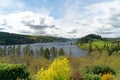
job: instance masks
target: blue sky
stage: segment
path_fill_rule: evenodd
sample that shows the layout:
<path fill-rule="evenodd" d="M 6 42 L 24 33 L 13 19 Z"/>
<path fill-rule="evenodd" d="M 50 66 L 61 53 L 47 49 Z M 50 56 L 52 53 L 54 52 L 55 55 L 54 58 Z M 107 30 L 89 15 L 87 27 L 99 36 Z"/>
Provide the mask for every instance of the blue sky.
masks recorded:
<path fill-rule="evenodd" d="M 46 35 L 62 37 L 66 37 L 70 38 L 77 37 L 81 37 L 92 33 L 101 35 L 104 37 L 120 37 L 120 31 L 119 33 L 120 28 L 120 24 L 119 26 L 120 20 L 120 0 L 0 0 L 0 31 L 15 33 L 25 34 L 42 35 Z"/>

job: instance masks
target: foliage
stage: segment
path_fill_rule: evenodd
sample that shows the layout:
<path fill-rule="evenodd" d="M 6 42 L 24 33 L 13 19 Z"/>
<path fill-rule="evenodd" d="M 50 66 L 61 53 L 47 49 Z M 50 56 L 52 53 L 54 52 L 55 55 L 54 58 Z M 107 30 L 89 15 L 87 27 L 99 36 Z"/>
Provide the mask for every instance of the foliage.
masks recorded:
<path fill-rule="evenodd" d="M 110 73 L 109 72 L 114 75 L 117 74 L 115 72 L 111 67 L 107 66 L 102 66 L 96 65 L 91 67 L 87 67 L 86 66 L 85 73 L 89 74 L 93 74 L 102 75 L 106 73 Z"/>
<path fill-rule="evenodd" d="M 101 37 L 101 36 L 96 35 L 92 34 L 91 34 L 89 35 L 88 35 L 82 38 L 77 40 L 77 44 L 80 48 L 88 50 L 90 52 L 94 51 L 95 50 L 100 51 L 100 52 L 104 50 L 108 51 L 109 53 L 109 55 L 111 55 L 116 52 L 119 52 L 120 48 L 120 41 L 118 41 L 119 37 L 118 39 L 109 39 L 105 38 L 107 39 Z"/>
<path fill-rule="evenodd" d="M 101 79 L 100 75 L 92 74 L 85 74 L 85 80 L 101 80 Z"/>
<path fill-rule="evenodd" d="M 64 49 L 62 48 L 61 47 L 58 51 L 58 56 L 62 56 L 65 55 Z"/>
<path fill-rule="evenodd" d="M 0 79 L 3 80 L 17 80 L 18 78 L 21 79 L 29 79 L 29 76 L 30 74 L 25 65 L 21 64 L 0 64 Z"/>
<path fill-rule="evenodd" d="M 69 60 L 68 62 L 67 58 L 61 57 L 59 58 L 54 60 L 54 62 L 50 65 L 52 66 L 48 66 L 50 67 L 46 70 L 43 69 L 43 68 L 39 71 L 38 72 L 36 75 L 36 80 L 69 80 L 70 78 L 70 69 Z"/>
<path fill-rule="evenodd" d="M 110 73 L 105 73 L 107 74 L 103 74 L 101 78 L 101 80 L 115 80 L 115 76 L 114 76 Z"/>
<path fill-rule="evenodd" d="M 29 43 L 28 45 L 24 46 L 18 45 L 12 45 L 6 46 L 6 45 L 2 47 L 0 47 L 0 56 L 12 56 L 10 55 L 19 56 L 24 56 L 25 55 L 37 57 L 45 57 L 47 59 L 52 60 L 57 57 L 65 55 L 64 49 L 62 48 L 61 48 L 57 50 L 57 48 L 53 47 L 49 48 L 51 49 L 47 48 L 42 48 L 44 47 L 36 48 L 34 51 L 31 47 Z"/>

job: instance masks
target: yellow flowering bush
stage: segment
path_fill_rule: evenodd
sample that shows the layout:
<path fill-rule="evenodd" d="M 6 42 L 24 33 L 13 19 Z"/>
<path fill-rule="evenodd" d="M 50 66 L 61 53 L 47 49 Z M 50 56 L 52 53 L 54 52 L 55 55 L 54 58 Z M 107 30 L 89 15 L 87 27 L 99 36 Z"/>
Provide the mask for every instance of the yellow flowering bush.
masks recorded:
<path fill-rule="evenodd" d="M 115 76 L 110 73 L 106 73 L 108 74 L 103 74 L 101 78 L 103 80 L 115 80 Z"/>
<path fill-rule="evenodd" d="M 67 58 L 61 57 L 59 58 L 54 60 L 52 64 L 50 65 L 52 66 L 48 66 L 50 67 L 46 70 L 43 69 L 43 68 L 39 71 L 38 72 L 36 75 L 36 80 L 70 80 L 70 73 L 71 67 L 70 69 L 69 60 L 68 62 Z"/>

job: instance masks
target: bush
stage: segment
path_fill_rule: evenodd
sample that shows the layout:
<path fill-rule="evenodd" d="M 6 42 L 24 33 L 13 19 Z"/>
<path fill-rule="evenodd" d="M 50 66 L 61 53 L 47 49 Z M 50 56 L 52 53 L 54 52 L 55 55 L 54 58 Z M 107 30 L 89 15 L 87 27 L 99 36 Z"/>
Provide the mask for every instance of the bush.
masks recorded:
<path fill-rule="evenodd" d="M 86 74 L 85 76 L 85 80 L 101 80 L 101 79 L 100 75 L 92 74 Z"/>
<path fill-rule="evenodd" d="M 103 74 L 101 78 L 101 80 L 115 80 L 115 77 L 110 73 L 106 73 L 108 74 Z"/>
<path fill-rule="evenodd" d="M 0 64 L 0 80 L 17 80 L 17 78 L 22 79 L 27 79 L 28 80 L 29 78 L 29 74 L 30 74 L 25 65 L 21 64 Z"/>
<path fill-rule="evenodd" d="M 102 75 L 106 73 L 110 73 L 114 75 L 117 74 L 115 72 L 111 67 L 107 66 L 103 66 L 95 65 L 97 66 L 87 67 L 86 66 L 85 73 L 89 74 L 93 74 Z"/>
<path fill-rule="evenodd" d="M 50 65 L 52 66 L 48 66 L 50 67 L 46 70 L 43 69 L 43 68 L 39 71 L 38 72 L 36 75 L 36 80 L 70 80 L 70 68 L 69 61 L 65 58 L 64 57 L 60 57 L 60 58 L 54 60 L 54 62 Z"/>

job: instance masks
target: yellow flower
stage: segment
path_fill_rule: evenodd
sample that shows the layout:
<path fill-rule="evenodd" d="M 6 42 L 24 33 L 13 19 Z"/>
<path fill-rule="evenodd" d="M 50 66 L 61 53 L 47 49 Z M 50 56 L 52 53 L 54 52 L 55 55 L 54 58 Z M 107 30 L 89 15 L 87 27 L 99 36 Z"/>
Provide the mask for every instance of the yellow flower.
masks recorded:
<path fill-rule="evenodd" d="M 103 74 L 101 78 L 103 80 L 115 80 L 115 76 L 110 73 L 106 73 L 108 74 Z"/>
<path fill-rule="evenodd" d="M 48 66 L 50 67 L 46 70 L 45 70 L 42 68 L 36 75 L 36 80 L 69 80 L 70 76 L 70 68 L 69 61 L 65 58 L 61 57 L 59 58 L 54 60 L 54 62 L 50 65 L 52 66 Z"/>

